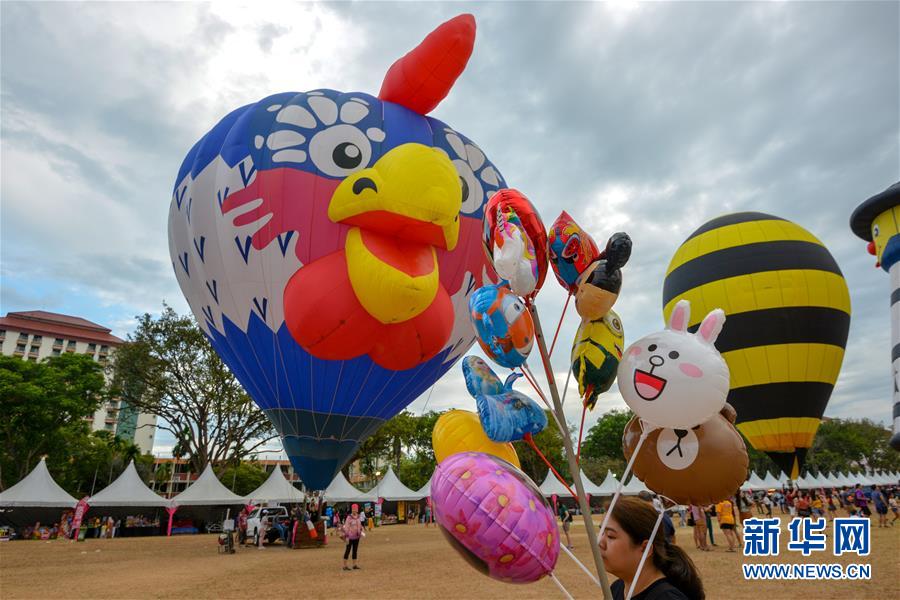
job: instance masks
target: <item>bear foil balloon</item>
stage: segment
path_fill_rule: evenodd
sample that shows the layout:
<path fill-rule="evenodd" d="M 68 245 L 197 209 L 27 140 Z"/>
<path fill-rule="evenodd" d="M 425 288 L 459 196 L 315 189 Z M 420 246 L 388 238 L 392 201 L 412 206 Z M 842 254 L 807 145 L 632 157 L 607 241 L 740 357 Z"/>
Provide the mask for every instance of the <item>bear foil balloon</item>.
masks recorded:
<path fill-rule="evenodd" d="M 497 363 L 508 368 L 516 368 L 525 362 L 532 348 L 534 340 L 534 327 L 532 319 L 523 301 L 505 286 L 497 285 L 487 285 L 473 292 L 469 300 L 470 317 L 477 333 L 477 340 L 486 354 Z"/>
<path fill-rule="evenodd" d="M 582 321 L 577 331 L 571 353 L 571 367 L 579 388 L 579 392 L 587 409 L 593 410 L 599 395 L 609 390 L 615 380 L 624 347 L 624 329 L 620 318 L 615 311 L 610 310 L 607 314 L 596 320 Z"/>
<path fill-rule="evenodd" d="M 727 403 L 721 411 L 702 423 L 688 429 L 657 429 L 650 433 L 641 448 L 633 466 L 634 473 L 648 488 L 681 504 L 707 505 L 733 496 L 747 477 L 749 459 L 743 439 L 734 426 L 735 410 Z M 623 450 L 626 460 L 630 460 L 641 434 L 640 421 L 635 417 L 626 426 L 623 437 Z"/>
<path fill-rule="evenodd" d="M 520 463 L 514 446 L 510 443 L 498 443 L 489 439 L 483 429 L 478 416 L 470 411 L 458 410 L 451 410 L 442 414 L 436 422 L 432 432 L 432 443 L 436 461 L 439 464 L 446 458 L 457 453 L 468 451 L 480 452 L 493 455 L 518 467 Z"/>
<path fill-rule="evenodd" d="M 641 338 L 626 349 L 617 371 L 618 387 L 626 402 L 637 416 L 654 426 L 677 429 L 688 429 L 706 420 L 720 411 L 725 403 L 729 388 L 729 370 L 724 360 L 713 345 L 725 322 L 724 312 L 719 309 L 713 310 L 703 320 L 695 335 L 687 331 L 690 314 L 690 302 L 682 301 L 674 307 L 667 329 Z"/>
<path fill-rule="evenodd" d="M 523 473 L 508 463 L 486 454 L 467 452 L 453 455 L 438 465 L 432 478 L 431 491 L 436 521 L 447 539 L 466 561 L 482 573 L 499 580 L 512 583 L 527 583 L 537 581 L 554 570 L 559 554 L 559 536 L 554 513 L 536 485 Z"/>
<path fill-rule="evenodd" d="M 547 426 L 547 416 L 535 401 L 522 393 L 512 389 L 513 382 L 522 375 L 515 373 L 510 374 L 503 385 L 488 364 L 479 357 L 469 356 L 462 360 L 462 367 L 468 390 L 475 399 L 481 424 L 488 437 L 495 442 L 508 442 L 520 440 L 527 434 L 537 435 Z"/>
<path fill-rule="evenodd" d="M 577 292 L 577 280 L 592 263 L 600 258 L 600 251 L 592 237 L 577 224 L 567 212 L 563 211 L 551 226 L 548 235 L 549 262 L 558 281 L 571 294 Z"/>
<path fill-rule="evenodd" d="M 490 261 L 494 262 L 494 246 L 495 234 L 498 224 L 498 210 L 503 214 L 510 209 L 514 211 L 534 249 L 537 268 L 537 283 L 530 296 L 535 295 L 542 287 L 548 267 L 547 246 L 547 234 L 542 220 L 535 208 L 524 194 L 514 189 L 503 189 L 490 196 L 484 211 L 482 237 L 484 250 Z"/>
<path fill-rule="evenodd" d="M 492 270 L 481 248 L 481 222 L 487 198 L 506 185 L 492 163 L 470 138 L 427 114 L 447 95 L 473 50 L 476 23 L 470 14 L 447 21 L 389 69 L 379 94 L 324 89 L 274 94 L 230 112 L 188 151 L 176 178 L 168 223 L 171 260 L 180 286 L 198 323 L 219 355 L 280 432 L 287 456 L 309 490 L 324 489 L 365 438 L 431 386 L 475 341 L 467 315 L 468 292 L 487 283 Z"/>

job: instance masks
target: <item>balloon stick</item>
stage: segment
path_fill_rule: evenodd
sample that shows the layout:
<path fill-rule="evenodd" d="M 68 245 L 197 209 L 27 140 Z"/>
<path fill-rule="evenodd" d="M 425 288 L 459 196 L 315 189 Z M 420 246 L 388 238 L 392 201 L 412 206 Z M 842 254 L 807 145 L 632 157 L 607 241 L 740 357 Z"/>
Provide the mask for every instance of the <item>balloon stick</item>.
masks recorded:
<path fill-rule="evenodd" d="M 568 592 L 565 588 L 552 572 L 549 574 L 549 578 L 553 581 L 568 600 L 575 600 Z"/>
<path fill-rule="evenodd" d="M 604 516 L 599 533 L 601 540 L 613 508 L 618 500 L 620 496 L 626 479 L 631 472 L 632 467 L 634 463 L 642 445 L 647 437 L 657 427 L 647 424 L 642 418 L 640 422 L 642 429 L 641 435 L 622 476 L 618 483 L 617 487 L 612 500 Z"/>
<path fill-rule="evenodd" d="M 658 531 L 661 522 L 663 518 L 664 511 L 660 511 L 648 542 L 642 554 L 642 556 L 626 596 L 626 600 L 630 600 L 645 563 Z"/>
<path fill-rule="evenodd" d="M 602 587 L 599 581 L 575 555 L 565 546 L 561 544 L 560 547 L 585 573 L 595 584 Z"/>
<path fill-rule="evenodd" d="M 586 414 L 587 409 L 587 405 L 584 403 L 581 418 L 581 424 L 580 424 L 578 441 L 576 458 L 576 462 L 580 463 L 580 455 L 583 436 L 583 430 Z"/>
<path fill-rule="evenodd" d="M 586 531 L 605 600 L 612 600 L 607 577 L 600 554 L 596 529 L 592 521 L 590 509 L 587 502 L 578 466 L 575 459 L 575 454 L 571 438 L 567 430 L 561 429 L 562 440 L 566 451 L 566 456 L 578 495 L 576 496 Z M 554 406 L 554 413 L 559 421 L 566 422 L 564 413 L 550 363 L 544 336 L 536 307 L 533 302 L 528 304 L 528 309 L 532 317 L 535 328 L 535 334 Z"/>

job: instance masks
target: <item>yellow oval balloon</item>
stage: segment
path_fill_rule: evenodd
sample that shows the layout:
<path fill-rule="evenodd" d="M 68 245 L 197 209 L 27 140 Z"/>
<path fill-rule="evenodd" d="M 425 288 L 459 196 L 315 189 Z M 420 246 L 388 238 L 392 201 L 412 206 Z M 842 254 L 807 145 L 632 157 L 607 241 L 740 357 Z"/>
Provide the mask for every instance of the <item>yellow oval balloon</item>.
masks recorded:
<path fill-rule="evenodd" d="M 691 332 L 711 309 L 722 308 L 728 317 L 716 345 L 729 367 L 731 380 L 728 401 L 737 411 L 737 427 L 756 449 L 764 451 L 792 478 L 797 479 L 840 371 L 849 329 L 851 309 L 847 284 L 834 258 L 820 240 L 799 225 L 769 214 L 744 212 L 722 216 L 703 224 L 678 248 L 667 270 L 663 293 L 664 316 L 667 320 L 679 299 L 691 301 Z"/>
<path fill-rule="evenodd" d="M 490 440 L 482 428 L 478 415 L 470 411 L 458 410 L 451 410 L 440 416 L 434 427 L 432 435 L 433 450 L 438 464 L 452 454 L 469 451 L 480 452 L 493 455 L 521 468 L 519 460 L 515 449 L 511 443 L 500 443 Z"/>

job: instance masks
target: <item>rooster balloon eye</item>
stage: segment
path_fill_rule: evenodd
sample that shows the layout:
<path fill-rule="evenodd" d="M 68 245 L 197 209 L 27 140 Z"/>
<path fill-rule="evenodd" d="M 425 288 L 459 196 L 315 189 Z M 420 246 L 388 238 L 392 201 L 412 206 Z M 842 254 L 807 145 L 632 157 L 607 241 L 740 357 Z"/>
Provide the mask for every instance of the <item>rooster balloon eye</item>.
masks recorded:
<path fill-rule="evenodd" d="M 362 160 L 362 154 L 359 148 L 354 144 L 350 142 L 345 142 L 336 146 L 332 154 L 333 161 L 338 166 L 345 169 L 353 169 L 359 166 Z"/>
<path fill-rule="evenodd" d="M 355 127 L 347 124 L 339 124 L 319 132 L 311 139 L 309 146 L 309 155 L 318 170 L 326 175 L 334 177 L 345 177 L 367 166 L 372 156 L 371 144 L 365 134 Z"/>
<path fill-rule="evenodd" d="M 462 192 L 461 194 L 462 202 L 466 202 L 469 195 L 469 187 L 467 182 L 465 178 L 461 177 L 460 176 L 460 180 Z"/>

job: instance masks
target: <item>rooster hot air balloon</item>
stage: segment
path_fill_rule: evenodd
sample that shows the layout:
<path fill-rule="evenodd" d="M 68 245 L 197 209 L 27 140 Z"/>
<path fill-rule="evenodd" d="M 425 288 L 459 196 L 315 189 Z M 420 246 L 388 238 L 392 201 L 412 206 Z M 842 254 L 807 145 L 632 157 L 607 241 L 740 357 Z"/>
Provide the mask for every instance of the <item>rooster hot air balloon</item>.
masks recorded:
<path fill-rule="evenodd" d="M 475 341 L 467 313 L 468 293 L 488 283 L 491 271 L 481 246 L 481 221 L 486 200 L 506 183 L 474 141 L 428 114 L 445 97 L 467 63 L 474 44 L 475 22 L 470 14 L 446 22 L 388 70 L 379 95 L 324 89 L 276 94 L 232 111 L 195 144 L 184 160 L 176 180 L 169 216 L 169 242 L 173 268 L 194 315 L 216 350 L 278 430 L 292 464 L 310 490 L 324 489 L 365 438 L 435 382 Z"/>
<path fill-rule="evenodd" d="M 847 285 L 833 256 L 817 238 L 795 223 L 767 214 L 747 212 L 718 217 L 701 226 L 678 248 L 667 270 L 663 293 L 663 312 L 667 321 L 678 300 L 688 299 L 693 307 L 690 328 L 694 331 L 703 315 L 718 306 L 726 312 L 727 322 L 715 344 L 727 362 L 731 379 L 728 401 L 737 411 L 737 426 L 756 449 L 766 451 L 785 473 L 796 479 L 814 437 L 840 370 L 849 329 L 851 308 Z"/>

